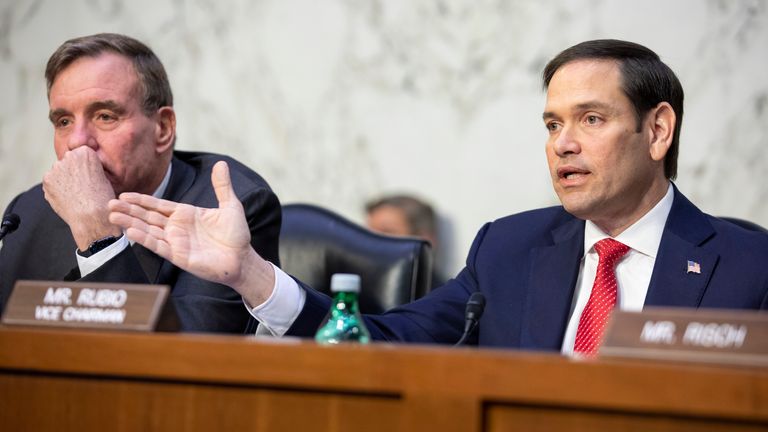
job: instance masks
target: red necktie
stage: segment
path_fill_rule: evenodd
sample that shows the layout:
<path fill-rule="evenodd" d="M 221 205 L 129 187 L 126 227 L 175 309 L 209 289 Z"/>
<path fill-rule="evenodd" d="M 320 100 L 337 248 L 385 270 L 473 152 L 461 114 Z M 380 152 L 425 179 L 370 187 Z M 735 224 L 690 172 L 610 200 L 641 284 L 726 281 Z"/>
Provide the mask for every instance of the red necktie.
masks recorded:
<path fill-rule="evenodd" d="M 617 297 L 617 282 L 614 269 L 617 262 L 629 251 L 629 247 L 613 239 L 607 238 L 597 242 L 594 246 L 599 256 L 599 260 L 594 284 L 588 301 L 581 315 L 578 325 L 574 347 L 574 352 L 587 356 L 594 356 L 597 352 L 607 320 L 616 303 Z"/>

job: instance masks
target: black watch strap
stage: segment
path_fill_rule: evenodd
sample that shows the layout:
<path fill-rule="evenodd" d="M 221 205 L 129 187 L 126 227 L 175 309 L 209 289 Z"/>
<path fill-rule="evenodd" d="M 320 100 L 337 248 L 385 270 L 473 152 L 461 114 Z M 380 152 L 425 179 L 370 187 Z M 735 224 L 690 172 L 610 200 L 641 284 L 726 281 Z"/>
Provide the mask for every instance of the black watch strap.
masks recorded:
<path fill-rule="evenodd" d="M 108 236 L 101 239 L 97 240 L 90 244 L 86 251 L 78 251 L 78 255 L 85 257 L 89 257 L 103 250 L 109 246 L 115 243 L 122 235 L 118 237 L 112 236 Z"/>

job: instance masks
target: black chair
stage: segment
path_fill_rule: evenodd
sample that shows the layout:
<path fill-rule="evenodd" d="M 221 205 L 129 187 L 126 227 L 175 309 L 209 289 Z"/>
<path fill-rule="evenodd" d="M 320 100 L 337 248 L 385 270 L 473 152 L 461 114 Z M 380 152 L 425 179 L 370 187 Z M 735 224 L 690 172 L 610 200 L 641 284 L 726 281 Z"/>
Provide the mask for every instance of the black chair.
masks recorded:
<path fill-rule="evenodd" d="M 431 284 L 432 256 L 431 247 L 427 241 L 410 237 L 395 237 L 376 234 L 328 210 L 310 204 L 289 204 L 282 207 L 282 225 L 279 251 L 282 270 L 319 291 L 330 294 L 330 280 L 333 273 L 353 273 L 361 276 L 360 310 L 365 313 L 379 313 L 398 305 L 409 302 L 426 294 Z"/>
<path fill-rule="evenodd" d="M 721 219 L 729 222 L 746 229 L 752 231 L 760 232 L 768 234 L 768 229 L 765 228 L 753 222 L 733 217 L 718 217 Z"/>

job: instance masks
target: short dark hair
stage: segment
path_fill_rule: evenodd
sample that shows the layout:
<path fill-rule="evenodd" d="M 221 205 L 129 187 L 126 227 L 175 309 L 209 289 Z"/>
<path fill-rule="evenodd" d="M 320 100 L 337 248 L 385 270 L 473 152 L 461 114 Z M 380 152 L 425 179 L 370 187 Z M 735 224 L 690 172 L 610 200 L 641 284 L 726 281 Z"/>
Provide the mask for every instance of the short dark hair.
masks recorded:
<path fill-rule="evenodd" d="M 165 70 L 161 62 L 151 49 L 141 42 L 125 35 L 110 33 L 102 33 L 71 39 L 63 43 L 51 56 L 48 61 L 45 72 L 48 96 L 55 80 L 60 73 L 75 61 L 83 57 L 96 57 L 105 52 L 112 52 L 126 57 L 131 60 L 138 77 L 142 93 L 142 109 L 146 115 L 151 115 L 164 106 L 173 107 L 173 97 L 168 78 Z"/>
<path fill-rule="evenodd" d="M 655 52 L 639 44 L 619 40 L 603 39 L 583 42 L 564 50 L 548 63 L 543 72 L 543 88 L 547 89 L 554 74 L 563 66 L 574 61 L 590 59 L 613 60 L 619 63 L 622 79 L 622 90 L 634 106 L 638 131 L 646 114 L 661 102 L 668 102 L 672 107 L 676 115 L 676 124 L 672 142 L 664 161 L 665 176 L 669 179 L 674 179 L 677 174 L 677 161 L 679 150 L 679 139 L 683 115 L 684 92 L 681 84 L 674 72 L 663 62 Z"/>
<path fill-rule="evenodd" d="M 367 203 L 365 207 L 367 213 L 370 213 L 381 207 L 388 206 L 394 207 L 402 210 L 405 216 L 411 231 L 410 235 L 435 235 L 436 231 L 436 215 L 434 209 L 428 204 L 414 197 L 406 195 L 393 195 L 374 200 Z"/>

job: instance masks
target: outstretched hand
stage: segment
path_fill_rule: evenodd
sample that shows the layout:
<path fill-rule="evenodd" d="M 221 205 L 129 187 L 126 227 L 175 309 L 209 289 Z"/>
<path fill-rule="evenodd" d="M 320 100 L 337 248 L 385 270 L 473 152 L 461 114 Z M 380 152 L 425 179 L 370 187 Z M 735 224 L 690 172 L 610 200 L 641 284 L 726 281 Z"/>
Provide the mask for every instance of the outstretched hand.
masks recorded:
<path fill-rule="evenodd" d="M 227 163 L 220 161 L 213 168 L 211 179 L 219 204 L 218 208 L 209 209 L 160 199 L 147 195 L 132 193 L 122 193 L 118 200 L 109 201 L 110 222 L 123 228 L 129 238 L 183 269 L 201 278 L 233 287 L 252 304 L 259 304 L 271 294 L 274 275 L 270 265 L 256 254 L 250 244 L 251 236 L 242 205 L 233 191 Z M 272 280 L 259 280 L 258 277 L 267 277 Z"/>

